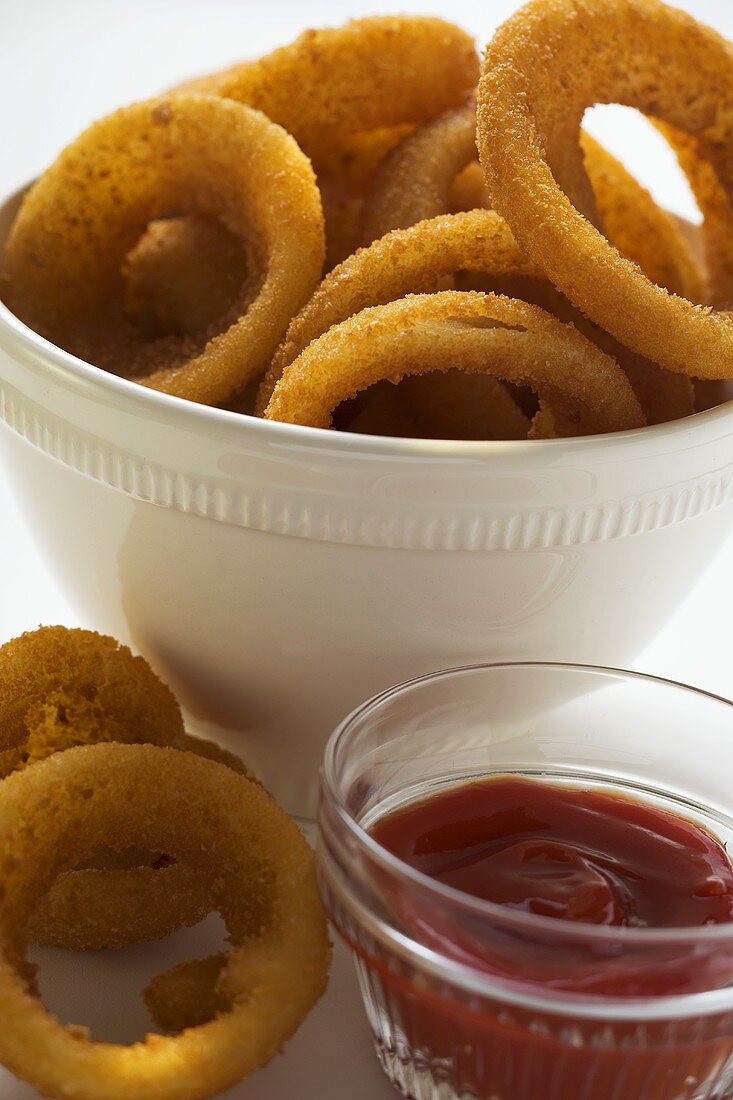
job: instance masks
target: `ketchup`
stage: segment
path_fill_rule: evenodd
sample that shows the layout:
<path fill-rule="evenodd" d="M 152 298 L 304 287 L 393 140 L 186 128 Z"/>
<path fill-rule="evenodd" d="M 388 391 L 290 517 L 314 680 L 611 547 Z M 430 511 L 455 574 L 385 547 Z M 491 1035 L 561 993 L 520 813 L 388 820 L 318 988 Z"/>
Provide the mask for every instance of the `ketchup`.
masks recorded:
<path fill-rule="evenodd" d="M 586 791 L 517 777 L 498 777 L 455 787 L 386 816 L 373 827 L 373 836 L 382 846 L 419 871 L 455 889 L 509 908 L 568 921 L 635 928 L 699 927 L 733 920 L 733 867 L 722 844 L 699 825 L 651 805 L 597 791 Z"/>
<path fill-rule="evenodd" d="M 487 977 L 484 985 L 452 985 L 449 978 L 414 972 L 400 956 L 361 955 L 360 973 L 371 1004 L 379 1006 L 377 1044 L 385 1068 L 406 1095 L 428 1095 L 450 1085 L 449 1095 L 494 1100 L 696 1100 L 733 1095 L 733 1011 L 726 1007 L 704 1014 L 661 999 L 720 989 L 733 983 L 733 939 L 705 938 L 705 930 L 733 920 L 733 867 L 722 844 L 698 824 L 655 806 L 611 794 L 514 777 L 497 777 L 451 788 L 386 815 L 370 829 L 374 839 L 403 862 L 459 893 L 445 893 L 385 869 L 382 890 L 385 906 L 399 919 L 408 938 Z M 657 1003 L 670 1008 L 649 1016 L 641 1006 Z M 494 904 L 485 907 L 469 904 L 466 895 Z"/>

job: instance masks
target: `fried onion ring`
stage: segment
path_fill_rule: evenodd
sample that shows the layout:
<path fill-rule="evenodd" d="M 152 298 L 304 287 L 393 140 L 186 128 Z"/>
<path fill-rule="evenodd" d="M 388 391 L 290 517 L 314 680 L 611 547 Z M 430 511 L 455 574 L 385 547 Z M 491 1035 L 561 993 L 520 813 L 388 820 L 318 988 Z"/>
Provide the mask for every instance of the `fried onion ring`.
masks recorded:
<path fill-rule="evenodd" d="M 432 219 L 392 233 L 355 254 L 328 275 L 301 313 L 294 319 L 260 387 L 254 412 L 262 416 L 282 372 L 308 344 L 333 326 L 365 308 L 431 289 L 440 278 L 457 270 L 490 277 L 491 285 L 476 287 L 523 298 L 556 314 L 561 320 L 572 323 L 607 354 L 619 360 L 629 376 L 649 422 L 655 423 L 687 415 L 693 410 L 690 383 L 634 356 L 581 314 L 542 277 L 540 270 L 525 257 L 503 219 L 493 211 L 478 210 Z M 418 393 L 413 392 L 423 409 L 412 407 L 422 432 L 449 439 L 452 431 L 466 438 L 518 438 L 524 434 L 523 422 L 506 403 L 493 379 L 481 384 L 484 390 L 494 388 L 494 403 L 475 405 L 476 385 L 459 383 L 463 397 L 460 404 L 471 413 L 460 422 L 455 415 L 439 413 L 446 387 L 442 379 L 431 379 L 425 391 L 433 391 L 432 407 L 436 411 L 432 428 Z M 486 417 L 484 430 L 479 429 L 481 415 Z"/>
<path fill-rule="evenodd" d="M 143 657 L 135 656 L 115 639 L 86 630 L 49 626 L 24 634 L 0 647 L 0 775 L 5 776 L 54 753 L 76 745 L 108 741 L 155 744 L 183 748 L 187 742 L 179 704 L 168 687 L 161 681 Z"/>
<path fill-rule="evenodd" d="M 76 868 L 59 876 L 34 914 L 30 927 L 30 939 L 35 943 L 79 951 L 115 949 L 164 938 L 181 927 L 192 927 L 211 913 L 211 901 L 200 876 L 184 864 L 171 862 L 168 857 L 133 850 L 119 855 L 106 848 L 96 854 L 90 865 Z M 210 741 L 187 734 L 184 738 L 185 750 L 222 764 L 256 782 L 239 758 Z"/>
<path fill-rule="evenodd" d="M 650 194 L 620 162 L 586 132 L 581 132 L 581 141 L 585 164 L 608 239 L 616 246 L 623 256 L 637 264 L 648 278 L 657 285 L 696 302 L 702 302 L 705 293 L 703 270 L 696 261 L 689 245 L 672 216 L 658 205 Z"/>
<path fill-rule="evenodd" d="M 95 951 L 115 949 L 165 938 L 181 927 L 193 927 L 211 912 L 212 906 L 204 881 L 191 869 L 179 863 L 157 866 L 155 857 L 141 852 L 132 859 L 125 857 L 128 867 L 109 868 L 105 853 L 92 858 L 93 866 L 74 869 L 59 875 L 29 922 L 30 942 L 77 951 Z"/>
<path fill-rule="evenodd" d="M 410 123 L 419 124 L 459 104 L 474 87 L 478 76 L 478 59 L 473 39 L 455 25 L 437 18 L 409 16 L 377 16 L 349 22 L 340 28 L 306 31 L 292 43 L 261 58 L 182 84 L 176 91 L 196 91 L 227 97 L 256 108 L 287 130 L 313 162 L 317 172 L 333 169 L 333 159 L 352 144 L 356 134 Z"/>
<path fill-rule="evenodd" d="M 697 230 L 698 246 L 701 246 L 708 278 L 704 302 L 718 309 L 730 309 L 733 302 L 733 201 L 726 187 L 722 184 L 712 163 L 704 158 L 701 152 L 700 143 L 694 138 L 662 123 L 657 123 L 657 127 L 670 144 L 688 181 L 703 219 L 701 228 Z"/>
<path fill-rule="evenodd" d="M 560 410 L 563 433 L 585 434 L 634 428 L 647 422 L 622 368 L 576 331 L 537 307 L 501 297 L 467 292 L 446 291 L 434 294 L 416 295 L 363 311 L 331 329 L 308 346 L 283 372 L 264 415 L 269 419 L 322 428 L 330 427 L 332 412 L 341 402 L 385 378 L 399 381 L 403 376 L 453 368 L 458 364 L 467 373 L 483 373 L 533 388 L 542 402 Z"/>
<path fill-rule="evenodd" d="M 477 155 L 475 132 L 475 106 L 472 102 L 457 110 L 448 112 L 428 123 L 406 138 L 387 156 L 375 175 L 372 191 L 365 204 L 363 216 L 362 243 L 368 244 L 382 237 L 392 229 L 407 228 L 417 222 L 443 214 L 449 211 L 451 190 L 456 177 Z"/>
<path fill-rule="evenodd" d="M 457 175 L 471 168 L 475 152 L 475 112 L 471 104 L 435 120 L 404 140 L 387 159 L 376 177 L 374 189 L 365 209 L 365 238 L 382 229 L 409 225 L 449 209 L 455 202 Z M 590 179 L 610 237 L 647 275 L 671 289 L 699 300 L 703 293 L 703 274 L 683 236 L 673 220 L 621 164 L 587 134 L 580 135 Z M 540 282 L 530 300 L 555 311 L 562 320 L 575 322 L 584 334 L 619 361 L 627 372 L 651 424 L 687 416 L 694 411 L 694 396 L 690 382 L 629 351 L 598 326 L 590 323 L 546 281 L 546 293 L 537 297 Z M 474 173 L 463 179 L 464 199 L 470 207 L 485 205 L 488 197 L 484 186 Z M 499 284 L 491 288 L 515 296 L 525 296 Z"/>
<path fill-rule="evenodd" d="M 405 228 L 417 222 L 452 210 L 467 209 L 490 205 L 482 174 L 476 174 L 475 108 L 471 103 L 460 110 L 449 112 L 410 135 L 388 156 L 376 175 L 373 190 L 364 209 L 364 238 L 366 244 L 394 228 Z M 653 281 L 671 291 L 701 302 L 703 295 L 703 273 L 686 240 L 671 215 L 662 209 L 622 164 L 587 133 L 581 132 L 581 146 L 593 193 L 610 240 Z"/>
<path fill-rule="evenodd" d="M 459 270 L 470 270 L 502 275 L 537 275 L 537 268 L 523 256 L 504 220 L 491 211 L 479 210 L 427 220 L 404 230 L 396 230 L 351 256 L 326 277 L 302 311 L 293 321 L 261 384 L 255 408 L 256 415 L 262 415 L 285 368 L 314 340 L 334 325 L 370 306 L 385 304 L 409 294 L 431 290 L 442 277 Z"/>
<path fill-rule="evenodd" d="M 262 58 L 185 83 L 177 90 L 198 91 L 229 97 L 256 108 L 290 132 L 315 166 L 323 199 L 327 246 L 326 267 L 328 271 L 360 245 L 362 207 L 375 171 L 387 152 L 413 127 L 459 104 L 477 83 L 479 66 L 474 41 L 458 27 L 434 17 L 379 16 L 353 21 L 339 28 L 307 31 L 290 44 Z"/>
<path fill-rule="evenodd" d="M 149 746 L 108 744 L 69 749 L 7 779 L 0 792 L 0 864 L 3 868 L 3 892 L 0 902 L 0 1063 L 45 1094 L 82 1100 L 201 1100 L 234 1085 L 256 1068 L 267 1063 L 293 1033 L 325 988 L 330 958 L 325 916 L 317 893 L 312 854 L 296 825 L 263 789 L 220 765 L 189 753 Z M 232 944 L 217 983 L 228 1008 L 211 1021 L 175 1037 L 153 1036 L 131 1046 L 91 1041 L 80 1028 L 65 1028 L 39 1002 L 23 973 L 29 918 L 57 875 L 111 840 L 117 848 L 165 849 L 204 878 L 213 906 L 221 912 Z"/>
<path fill-rule="evenodd" d="M 85 630 L 46 626 L 6 643 L 0 650 L 1 775 L 5 776 L 73 746 L 106 742 L 147 743 L 185 749 L 220 762 L 245 775 L 247 770 L 238 758 L 206 740 L 185 733 L 179 705 L 169 688 L 158 678 L 144 658 L 135 655 L 114 639 Z M 205 917 L 211 907 L 197 877 L 189 868 L 134 851 L 112 861 L 103 850 L 87 865 L 60 876 L 34 916 L 31 928 L 32 941 L 77 950 L 102 950 L 162 938 L 181 926 L 192 926 Z"/>
<path fill-rule="evenodd" d="M 579 143 L 579 123 L 587 106 L 614 101 L 636 108 L 695 139 L 701 160 L 709 163 L 726 195 L 733 194 L 733 173 L 728 152 L 733 141 L 733 48 L 713 31 L 656 0 L 553 0 L 552 4 L 534 1 L 503 25 L 487 48 L 478 95 L 478 147 L 493 205 L 507 219 L 521 245 L 573 303 L 630 349 L 678 373 L 705 378 L 733 376 L 733 320 L 661 289 L 606 239 Z M 620 67 L 620 55 L 630 60 Z"/>
<path fill-rule="evenodd" d="M 289 321 L 319 282 L 324 254 L 323 221 L 320 198 L 311 166 L 290 135 L 255 110 L 215 96 L 188 95 L 133 105 L 98 122 L 71 144 L 28 193 L 13 227 L 2 260 L 3 299 L 21 319 L 66 350 L 115 373 L 135 377 L 147 386 L 203 403 L 218 403 L 239 391 L 264 368 Z M 219 222 L 242 243 L 249 257 L 237 295 L 223 318 L 196 336 L 167 336 L 151 340 L 126 317 L 123 268 L 142 228 L 157 219 L 183 213 Z M 253 271 L 258 271 L 256 293 L 252 289 Z"/>
<path fill-rule="evenodd" d="M 123 270 L 125 282 L 125 313 L 149 339 L 170 335 L 195 337 L 223 317 L 242 288 L 249 258 L 241 240 L 227 230 L 221 223 L 199 217 L 182 217 L 154 220 L 125 259 Z M 253 297 L 257 289 L 257 278 L 251 280 Z"/>

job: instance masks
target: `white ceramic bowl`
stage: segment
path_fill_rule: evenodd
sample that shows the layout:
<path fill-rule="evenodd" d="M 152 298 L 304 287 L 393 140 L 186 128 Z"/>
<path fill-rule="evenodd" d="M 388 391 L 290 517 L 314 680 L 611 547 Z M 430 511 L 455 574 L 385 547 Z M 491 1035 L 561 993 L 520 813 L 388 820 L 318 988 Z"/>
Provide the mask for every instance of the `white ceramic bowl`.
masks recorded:
<path fill-rule="evenodd" d="M 670 617 L 723 543 L 730 528 L 733 490 L 733 402 L 686 420 L 611 436 L 512 443 L 466 443 L 384 439 L 278 425 L 184 402 L 108 375 L 47 343 L 0 307 L 0 443 L 15 492 L 49 565 L 85 623 L 128 641 L 148 657 L 182 699 L 192 727 L 240 751 L 291 812 L 312 816 L 317 801 L 317 767 L 330 730 L 357 703 L 396 682 L 449 666 L 489 660 L 578 661 L 626 666 Z M 0 241 L 17 207 L 17 195 L 0 211 Z"/>

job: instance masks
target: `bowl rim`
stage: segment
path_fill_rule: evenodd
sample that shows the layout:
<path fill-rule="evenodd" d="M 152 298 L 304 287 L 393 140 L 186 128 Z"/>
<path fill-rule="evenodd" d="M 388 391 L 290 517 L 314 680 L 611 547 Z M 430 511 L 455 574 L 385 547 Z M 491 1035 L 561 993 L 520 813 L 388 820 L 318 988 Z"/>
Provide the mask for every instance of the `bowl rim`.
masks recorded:
<path fill-rule="evenodd" d="M 240 442 L 281 444 L 285 448 L 299 447 L 339 453 L 345 457 L 381 457 L 397 461 L 428 457 L 440 460 L 447 458 L 488 463 L 500 455 L 542 463 L 562 456 L 592 453 L 606 447 L 621 454 L 630 441 L 642 444 L 676 440 L 697 429 L 704 433 L 730 421 L 727 434 L 733 435 L 733 397 L 717 406 L 674 421 L 614 433 L 536 440 L 486 441 L 437 440 L 348 433 L 277 422 L 224 409 L 210 407 L 152 389 L 131 380 L 116 376 L 61 349 L 26 325 L 0 299 L 0 345 L 15 361 L 26 359 L 69 388 L 79 388 L 88 398 L 123 403 L 132 413 L 146 417 L 154 412 L 174 425 L 208 435 L 234 435 Z M 21 186 L 0 202 L 0 213 L 19 201 L 31 183 Z"/>

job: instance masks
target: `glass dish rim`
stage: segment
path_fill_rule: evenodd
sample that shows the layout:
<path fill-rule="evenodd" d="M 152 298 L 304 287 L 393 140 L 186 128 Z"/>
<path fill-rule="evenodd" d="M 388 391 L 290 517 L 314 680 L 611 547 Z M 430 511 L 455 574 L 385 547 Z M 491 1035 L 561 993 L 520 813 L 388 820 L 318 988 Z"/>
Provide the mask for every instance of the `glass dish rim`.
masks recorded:
<path fill-rule="evenodd" d="M 561 931 L 555 918 L 513 910 L 469 895 L 435 880 L 407 864 L 379 844 L 353 817 L 341 798 L 335 773 L 335 756 L 342 741 L 368 714 L 389 699 L 423 684 L 460 675 L 503 669 L 522 669 L 570 671 L 618 677 L 675 689 L 722 704 L 733 709 L 733 699 L 669 678 L 608 666 L 569 662 L 510 661 L 506 662 L 480 662 L 456 666 L 406 680 L 381 692 L 362 703 L 341 721 L 329 738 L 320 771 L 321 797 L 326 799 L 350 835 L 374 862 L 393 876 L 412 883 L 423 892 L 459 906 L 475 915 L 491 918 L 507 926 L 537 934 L 544 931 L 556 937 Z M 573 938 L 592 943 L 602 940 L 607 944 L 609 940 L 628 947 L 647 947 L 694 942 L 701 943 L 733 940 L 733 920 L 729 923 L 699 928 L 679 927 L 662 929 L 611 927 L 574 923 L 572 929 Z"/>

